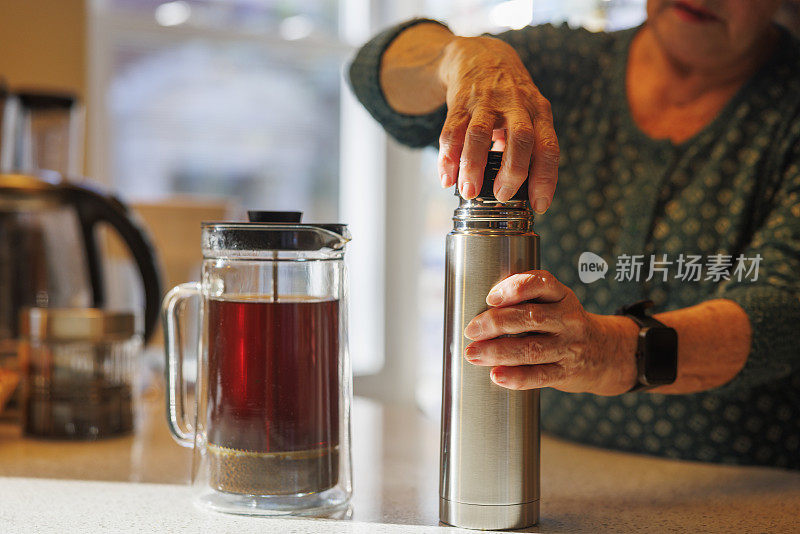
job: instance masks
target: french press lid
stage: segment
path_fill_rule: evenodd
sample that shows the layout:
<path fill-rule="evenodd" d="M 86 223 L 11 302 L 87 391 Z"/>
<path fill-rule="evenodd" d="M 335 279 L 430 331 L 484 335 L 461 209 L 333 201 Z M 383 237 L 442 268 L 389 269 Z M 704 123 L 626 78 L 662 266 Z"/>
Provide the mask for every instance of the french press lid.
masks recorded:
<path fill-rule="evenodd" d="M 316 251 L 324 249 L 339 250 L 350 240 L 350 234 L 346 224 L 334 223 L 301 223 L 302 213 L 282 211 L 248 211 L 249 222 L 202 222 L 204 233 L 204 248 L 239 250 Z"/>

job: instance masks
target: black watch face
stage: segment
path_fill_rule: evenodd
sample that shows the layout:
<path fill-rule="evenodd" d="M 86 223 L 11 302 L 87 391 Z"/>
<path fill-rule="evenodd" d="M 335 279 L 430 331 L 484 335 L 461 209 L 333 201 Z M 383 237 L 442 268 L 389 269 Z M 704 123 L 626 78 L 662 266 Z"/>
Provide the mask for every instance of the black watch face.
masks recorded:
<path fill-rule="evenodd" d="M 645 345 L 644 377 L 648 385 L 670 384 L 675 381 L 677 373 L 677 334 L 674 329 L 653 327 L 647 330 L 644 341 Z"/>

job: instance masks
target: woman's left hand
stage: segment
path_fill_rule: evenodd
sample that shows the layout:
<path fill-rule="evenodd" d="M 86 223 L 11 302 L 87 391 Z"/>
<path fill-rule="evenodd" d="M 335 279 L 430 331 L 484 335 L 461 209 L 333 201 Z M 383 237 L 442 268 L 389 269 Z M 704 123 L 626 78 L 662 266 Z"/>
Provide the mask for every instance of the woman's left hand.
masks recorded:
<path fill-rule="evenodd" d="M 472 364 L 493 367 L 490 378 L 498 385 L 511 389 L 526 389 L 548 387 L 570 392 L 587 392 L 602 395 L 616 395 L 626 392 L 634 385 L 636 378 L 635 352 L 639 327 L 629 318 L 615 315 L 597 315 L 586 312 L 572 291 L 547 271 L 535 270 L 507 277 L 491 290 L 486 299 L 491 308 L 473 319 L 466 327 L 464 335 L 473 341 L 464 351 L 465 358 Z"/>

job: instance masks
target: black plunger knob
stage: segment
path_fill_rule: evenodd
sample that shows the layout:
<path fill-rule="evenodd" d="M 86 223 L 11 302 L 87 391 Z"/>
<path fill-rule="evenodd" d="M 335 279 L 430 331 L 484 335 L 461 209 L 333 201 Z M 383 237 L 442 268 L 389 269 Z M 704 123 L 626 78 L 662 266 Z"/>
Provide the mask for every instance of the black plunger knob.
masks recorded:
<path fill-rule="evenodd" d="M 248 211 L 248 218 L 250 223 L 301 223 L 302 212 L 288 211 Z"/>

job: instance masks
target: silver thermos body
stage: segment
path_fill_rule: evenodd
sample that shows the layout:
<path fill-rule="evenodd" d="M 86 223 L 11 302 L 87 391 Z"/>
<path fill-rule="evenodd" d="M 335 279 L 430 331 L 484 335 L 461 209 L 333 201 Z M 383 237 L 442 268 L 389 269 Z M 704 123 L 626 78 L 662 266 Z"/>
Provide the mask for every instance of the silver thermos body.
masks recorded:
<path fill-rule="evenodd" d="M 533 232 L 533 218 L 525 187 L 506 203 L 500 204 L 492 195 L 492 183 L 499 167 L 502 153 L 490 152 L 481 193 L 476 199 L 462 200 L 453 217 L 454 227 L 446 239 L 445 327 L 440 463 L 440 519 L 443 523 L 464 528 L 492 530 L 525 528 L 538 522 L 540 486 L 539 390 L 513 391 L 494 384 L 489 377 L 490 367 L 472 365 L 464 357 L 464 349 L 471 341 L 462 334 L 466 326 L 475 316 L 488 309 L 485 298 L 494 285 L 509 275 L 539 268 L 539 237 Z"/>

